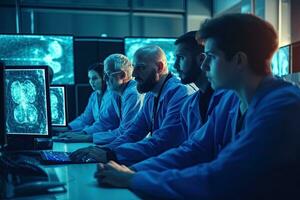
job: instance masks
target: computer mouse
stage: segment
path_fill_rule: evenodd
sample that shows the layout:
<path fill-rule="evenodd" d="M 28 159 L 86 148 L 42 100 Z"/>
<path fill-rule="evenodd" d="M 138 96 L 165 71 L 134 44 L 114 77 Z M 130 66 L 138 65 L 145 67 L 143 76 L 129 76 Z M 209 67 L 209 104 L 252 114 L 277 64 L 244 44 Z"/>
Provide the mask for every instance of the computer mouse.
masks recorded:
<path fill-rule="evenodd" d="M 65 183 L 59 182 L 38 181 L 37 181 L 35 182 L 31 182 L 22 184 L 14 187 L 14 194 L 18 196 L 22 196 L 40 194 L 50 192 L 63 192 L 66 190 L 64 186 L 65 186 Z"/>

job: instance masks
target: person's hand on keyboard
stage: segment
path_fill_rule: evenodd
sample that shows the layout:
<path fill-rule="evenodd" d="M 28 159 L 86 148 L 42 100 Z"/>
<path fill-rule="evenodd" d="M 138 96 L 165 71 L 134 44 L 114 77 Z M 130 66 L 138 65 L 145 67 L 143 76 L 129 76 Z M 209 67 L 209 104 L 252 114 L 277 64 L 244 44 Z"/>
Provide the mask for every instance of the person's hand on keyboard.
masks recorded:
<path fill-rule="evenodd" d="M 104 150 L 98 147 L 94 146 L 89 146 L 91 147 L 88 147 L 77 150 L 70 154 L 70 156 L 69 156 L 71 160 L 77 162 L 82 161 L 86 161 L 90 159 L 93 160 L 100 162 L 106 163 L 107 161 L 107 152 Z"/>

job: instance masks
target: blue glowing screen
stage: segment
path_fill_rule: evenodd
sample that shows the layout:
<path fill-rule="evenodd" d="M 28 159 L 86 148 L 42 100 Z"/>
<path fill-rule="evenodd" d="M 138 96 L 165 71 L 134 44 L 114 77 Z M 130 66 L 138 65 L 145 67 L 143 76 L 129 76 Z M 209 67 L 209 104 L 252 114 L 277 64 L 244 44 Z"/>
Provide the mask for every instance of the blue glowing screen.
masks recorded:
<path fill-rule="evenodd" d="M 54 70 L 54 75 L 52 84 L 74 84 L 74 69 L 73 46 L 73 36 L 50 36 L 28 35 L 4 35 L 0 34 L 0 60 L 4 61 L 6 65 L 21 65 L 25 66 L 34 65 L 32 66 L 45 65 L 49 66 Z"/>
<path fill-rule="evenodd" d="M 281 76 L 289 74 L 290 70 L 290 58 L 289 54 L 290 50 L 290 46 L 286 46 L 278 49 L 278 50 L 274 55 L 272 59 L 272 63 L 271 65 L 273 74 L 276 75 Z"/>
<path fill-rule="evenodd" d="M 176 40 L 175 38 L 125 38 L 125 53 L 131 62 L 133 61 L 133 57 L 135 52 L 140 48 L 147 45 L 157 45 L 163 49 L 163 50 L 166 54 L 168 67 L 170 71 L 174 74 L 177 74 L 177 72 L 174 68 L 174 64 L 176 60 L 175 51 L 175 44 L 174 44 Z"/>
<path fill-rule="evenodd" d="M 6 127 L 6 134 L 44 135 L 48 135 L 49 130 L 48 123 L 46 91 L 45 69 L 5 69 L 5 105 Z"/>
<path fill-rule="evenodd" d="M 51 86 L 50 89 L 50 99 L 51 117 L 52 125 L 55 126 L 66 126 L 66 110 L 65 91 L 65 87 L 61 86 Z"/>

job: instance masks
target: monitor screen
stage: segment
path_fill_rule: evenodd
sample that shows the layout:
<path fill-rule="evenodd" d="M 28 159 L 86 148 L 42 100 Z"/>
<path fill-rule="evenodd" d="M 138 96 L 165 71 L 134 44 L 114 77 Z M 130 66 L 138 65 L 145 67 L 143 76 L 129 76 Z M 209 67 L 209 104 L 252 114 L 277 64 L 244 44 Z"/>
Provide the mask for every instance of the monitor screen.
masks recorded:
<path fill-rule="evenodd" d="M 4 61 L 6 65 L 22 66 L 35 66 L 46 65 L 51 67 L 54 73 L 52 84 L 74 84 L 74 71 L 73 40 L 73 36 L 62 36 L 30 35 L 18 35 L 0 34 L 0 60 Z"/>
<path fill-rule="evenodd" d="M 3 77 L 4 71 L 4 65 L 0 60 L 0 150 L 5 144 L 5 132 L 3 131 L 5 127 L 4 122 L 5 124 L 4 111 L 4 91 L 3 93 L 4 87 L 4 75 Z"/>
<path fill-rule="evenodd" d="M 51 116 L 52 126 L 67 126 L 67 122 L 66 115 L 67 117 L 66 110 L 66 90 L 65 86 L 50 86 L 50 98 Z"/>
<path fill-rule="evenodd" d="M 277 52 L 276 51 L 272 59 L 272 63 L 271 65 L 273 74 L 279 76 L 281 76 L 286 75 L 290 73 L 290 45 L 279 48 Z"/>
<path fill-rule="evenodd" d="M 4 86 L 5 106 L 5 129 L 7 135 L 29 135 L 48 136 L 50 127 L 50 113 L 48 112 L 50 109 L 49 98 L 47 66 L 32 67 L 6 66 L 5 69 L 5 82 Z"/>
<path fill-rule="evenodd" d="M 133 59 L 134 53 L 140 48 L 147 45 L 157 45 L 163 49 L 163 50 L 166 54 L 168 67 L 171 72 L 177 76 L 177 72 L 174 67 L 174 64 L 176 60 L 175 51 L 175 44 L 174 44 L 176 40 L 175 38 L 141 38 L 129 37 L 124 39 L 124 42 L 125 54 L 129 59 L 132 63 Z"/>

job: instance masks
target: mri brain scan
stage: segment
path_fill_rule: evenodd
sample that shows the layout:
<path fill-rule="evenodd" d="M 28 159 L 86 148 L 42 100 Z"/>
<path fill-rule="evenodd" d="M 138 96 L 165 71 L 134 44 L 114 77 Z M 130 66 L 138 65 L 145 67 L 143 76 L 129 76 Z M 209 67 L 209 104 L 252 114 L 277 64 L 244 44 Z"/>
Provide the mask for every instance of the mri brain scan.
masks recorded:
<path fill-rule="evenodd" d="M 168 67 L 170 71 L 174 74 L 177 74 L 177 72 L 174 68 L 174 64 L 176 59 L 175 52 L 175 47 L 174 42 L 175 44 L 176 39 L 170 38 L 125 38 L 125 53 L 131 62 L 133 61 L 133 57 L 135 52 L 140 48 L 147 45 L 157 45 L 163 49 L 166 54 Z"/>
<path fill-rule="evenodd" d="M 48 134 L 47 111 L 46 89 L 45 78 L 45 71 L 42 69 L 5 69 L 5 94 L 6 102 L 5 106 L 6 120 L 6 130 L 7 134 Z"/>
<path fill-rule="evenodd" d="M 52 84 L 74 84 L 74 69 L 73 46 L 73 37 L 69 36 L 50 36 L 28 35 L 7 35 L 3 34 L 5 35 L 0 35 L 0 60 L 2 60 L 8 65 L 28 65 L 38 65 L 46 65 L 52 68 L 54 75 Z"/>
<path fill-rule="evenodd" d="M 57 126 L 66 126 L 66 112 L 65 105 L 66 107 L 65 100 L 65 92 L 64 87 L 56 86 L 51 86 L 50 89 L 50 99 L 51 111 L 51 115 L 52 125 Z"/>

